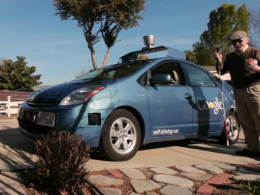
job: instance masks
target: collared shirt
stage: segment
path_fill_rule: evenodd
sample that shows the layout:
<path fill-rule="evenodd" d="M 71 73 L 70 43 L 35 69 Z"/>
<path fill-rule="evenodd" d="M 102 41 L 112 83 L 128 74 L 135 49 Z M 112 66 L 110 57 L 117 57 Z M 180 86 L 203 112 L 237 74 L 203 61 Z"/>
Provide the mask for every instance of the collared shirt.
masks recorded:
<path fill-rule="evenodd" d="M 242 53 L 243 52 L 250 46 L 246 45 L 244 49 L 243 47 Z M 241 53 L 239 53 L 234 50 L 234 53 L 239 54 Z"/>

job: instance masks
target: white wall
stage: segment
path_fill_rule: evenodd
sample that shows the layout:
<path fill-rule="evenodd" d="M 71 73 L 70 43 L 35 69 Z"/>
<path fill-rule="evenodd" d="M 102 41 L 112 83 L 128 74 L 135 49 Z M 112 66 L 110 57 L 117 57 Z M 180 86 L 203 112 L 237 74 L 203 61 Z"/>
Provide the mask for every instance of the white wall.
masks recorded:
<path fill-rule="evenodd" d="M 224 80 L 231 80 L 230 74 L 228 73 L 225 74 L 220 76 L 221 79 Z M 219 77 L 219 76 L 216 71 L 209 71 L 215 74 L 213 75 L 215 75 Z"/>

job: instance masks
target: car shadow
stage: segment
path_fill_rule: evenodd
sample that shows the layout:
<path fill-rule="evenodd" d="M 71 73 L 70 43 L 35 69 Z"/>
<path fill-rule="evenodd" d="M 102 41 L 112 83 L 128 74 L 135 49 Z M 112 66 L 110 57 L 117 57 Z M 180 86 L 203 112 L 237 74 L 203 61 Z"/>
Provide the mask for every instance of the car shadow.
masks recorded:
<path fill-rule="evenodd" d="M 227 154 L 239 157 L 241 156 L 237 156 L 235 152 L 244 149 L 246 145 L 244 145 L 244 139 L 239 139 L 237 143 L 233 145 L 228 146 L 219 144 L 217 141 L 211 140 L 202 140 L 199 142 L 195 142 L 195 144 L 190 144 L 186 146 L 186 148 L 198 150 L 217 153 L 223 154 Z M 248 157 L 255 160 L 260 161 L 260 156 L 258 157 Z M 211 147 L 208 147 L 209 146 Z"/>
<path fill-rule="evenodd" d="M 152 150 L 161 148 L 165 148 L 173 150 L 177 152 L 185 153 L 186 152 L 180 151 L 176 148 L 184 148 L 193 150 L 197 150 L 222 154 L 226 154 L 231 156 L 235 156 L 240 157 L 235 154 L 236 150 L 240 150 L 244 148 L 244 139 L 239 138 L 237 144 L 232 145 L 228 146 L 219 144 L 219 142 L 215 139 L 197 138 L 199 139 L 187 140 L 180 140 L 161 142 L 153 143 L 141 146 L 138 151 Z M 100 151 L 96 151 L 91 155 L 91 159 L 103 161 L 109 161 L 103 157 L 99 152 Z M 253 160 L 258 160 L 259 162 L 260 158 L 256 157 L 249 157 Z M 189 155 L 194 155 L 192 151 L 185 154 Z"/>
<path fill-rule="evenodd" d="M 184 148 L 194 150 L 199 150 L 208 152 L 212 152 L 216 153 L 225 154 L 232 156 L 236 156 L 235 152 L 236 150 L 240 150 L 242 149 L 241 144 L 245 144 L 243 139 L 239 139 L 238 142 L 239 145 L 234 144 L 236 145 L 227 146 L 219 144 L 217 140 L 213 139 L 207 139 L 199 138 L 201 139 L 187 140 L 179 140 L 162 142 L 152 143 L 145 145 L 141 146 L 138 151 L 138 152 L 143 151 L 164 148 L 170 149 L 175 151 L 178 152 L 184 153 L 183 151 L 180 151 L 176 148 Z M 109 161 L 102 156 L 98 150 L 97 150 L 91 154 L 91 159 L 95 160 L 104 161 Z M 191 151 L 186 153 L 188 155 L 192 156 L 193 152 Z M 250 158 L 256 160 L 260 160 L 259 158 Z"/>
<path fill-rule="evenodd" d="M 201 151 L 217 153 L 221 154 L 225 154 L 238 157 L 235 152 L 239 150 L 241 150 L 245 147 L 245 143 L 244 139 L 240 138 L 239 138 L 237 143 L 233 145 L 228 146 L 220 144 L 217 139 L 211 138 L 197 138 L 199 139 L 188 140 L 184 140 L 172 141 L 156 143 L 149 144 L 145 146 L 140 147 L 139 151 L 146 150 L 150 150 L 160 148 L 168 148 L 177 151 L 174 147 L 180 147 L 188 149 L 201 150 Z M 260 161 L 260 157 L 248 157 L 255 160 Z M 192 151 L 186 154 L 188 155 L 192 155 Z M 259 144 L 260 146 L 260 141 Z"/>
<path fill-rule="evenodd" d="M 175 146 L 183 146 L 183 147 L 187 146 L 188 142 L 185 140 L 177 140 L 175 141 L 171 141 L 161 142 L 153 143 L 145 145 L 140 146 L 138 152 L 141 151 L 157 149 L 161 148 L 165 148 Z M 91 159 L 95 160 L 106 161 L 110 161 L 108 160 L 102 156 L 102 154 L 97 149 L 92 153 L 91 154 Z"/>

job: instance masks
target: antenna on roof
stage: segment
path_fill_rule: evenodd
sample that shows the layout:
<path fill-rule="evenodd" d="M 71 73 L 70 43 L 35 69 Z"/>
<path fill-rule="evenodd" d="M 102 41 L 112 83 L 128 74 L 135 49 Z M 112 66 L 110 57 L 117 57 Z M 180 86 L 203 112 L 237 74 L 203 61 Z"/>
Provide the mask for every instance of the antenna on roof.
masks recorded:
<path fill-rule="evenodd" d="M 155 40 L 155 36 L 153 35 L 145 35 L 147 36 L 143 36 L 143 40 L 146 47 L 141 48 L 144 49 L 154 48 Z"/>

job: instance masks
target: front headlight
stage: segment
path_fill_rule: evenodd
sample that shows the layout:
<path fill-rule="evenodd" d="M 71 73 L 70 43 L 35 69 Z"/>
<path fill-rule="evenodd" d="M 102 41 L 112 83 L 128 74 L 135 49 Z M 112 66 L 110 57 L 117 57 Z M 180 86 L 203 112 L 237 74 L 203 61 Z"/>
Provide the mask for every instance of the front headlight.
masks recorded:
<path fill-rule="evenodd" d="M 106 87 L 102 86 L 93 86 L 95 87 L 87 86 L 89 87 L 82 88 L 75 91 L 74 91 L 66 97 L 61 101 L 60 105 L 72 105 L 84 103 L 86 101 L 91 97 L 98 93 L 100 91 L 104 89 Z"/>

